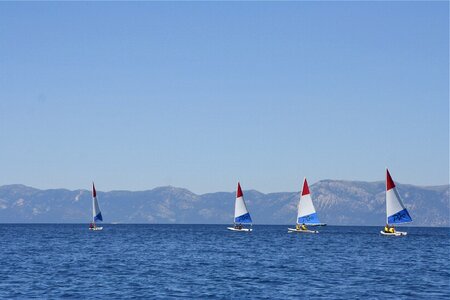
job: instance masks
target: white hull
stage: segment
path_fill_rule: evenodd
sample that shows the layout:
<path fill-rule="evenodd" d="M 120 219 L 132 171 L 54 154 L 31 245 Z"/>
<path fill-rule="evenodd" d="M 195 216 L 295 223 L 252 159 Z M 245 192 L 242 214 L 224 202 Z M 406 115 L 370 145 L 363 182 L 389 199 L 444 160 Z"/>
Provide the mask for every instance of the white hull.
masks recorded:
<path fill-rule="evenodd" d="M 292 228 L 288 228 L 288 232 L 291 233 L 291 232 L 300 233 L 319 233 L 318 231 L 308 230 L 309 229 L 305 230 Z"/>
<path fill-rule="evenodd" d="M 95 231 L 99 231 L 103 230 L 103 227 L 92 227 L 94 228 L 89 228 L 89 230 Z"/>
<path fill-rule="evenodd" d="M 407 234 L 407 232 L 401 232 L 397 231 L 393 233 L 387 233 L 383 231 L 380 231 L 381 234 L 387 236 L 406 236 Z"/>
<path fill-rule="evenodd" d="M 252 230 L 252 228 L 242 228 L 240 229 L 232 227 L 227 227 L 228 230 L 234 231 L 247 232 L 251 232 Z"/>

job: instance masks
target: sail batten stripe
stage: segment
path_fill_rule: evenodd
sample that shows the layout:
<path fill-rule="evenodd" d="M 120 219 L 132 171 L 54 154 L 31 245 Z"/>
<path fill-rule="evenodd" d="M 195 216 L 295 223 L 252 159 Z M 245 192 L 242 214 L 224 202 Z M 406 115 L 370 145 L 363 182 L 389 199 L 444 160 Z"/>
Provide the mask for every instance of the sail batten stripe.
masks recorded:
<path fill-rule="evenodd" d="M 308 225 L 317 224 L 321 224 L 318 217 L 317 213 L 314 213 L 306 216 L 298 217 L 297 222 L 299 224 L 304 224 Z"/>
<path fill-rule="evenodd" d="M 388 224 L 398 224 L 412 222 L 412 219 L 407 210 L 408 209 L 404 209 L 388 217 Z"/>
<path fill-rule="evenodd" d="M 245 224 L 252 223 L 252 221 L 251 217 L 249 213 L 246 213 L 246 214 L 236 217 L 234 221 L 236 223 L 241 223 Z"/>

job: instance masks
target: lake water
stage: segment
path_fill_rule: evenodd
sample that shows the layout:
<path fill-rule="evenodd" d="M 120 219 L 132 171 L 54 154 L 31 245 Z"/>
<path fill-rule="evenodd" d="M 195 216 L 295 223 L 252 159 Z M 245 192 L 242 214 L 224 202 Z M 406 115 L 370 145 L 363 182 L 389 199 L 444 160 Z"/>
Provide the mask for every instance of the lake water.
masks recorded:
<path fill-rule="evenodd" d="M 112 225 L 106 224 L 102 232 L 89 232 L 87 225 L 11 224 L 0 224 L 0 298 L 84 298 L 114 299 L 135 298 L 162 299 L 172 298 L 261 299 L 348 299 L 353 298 L 442 299 L 450 296 L 450 228 L 406 228 L 408 237 L 386 237 L 379 234 L 381 227 L 322 227 L 319 234 L 287 234 L 287 226 L 254 226 L 254 233 L 228 232 L 225 225 Z"/>

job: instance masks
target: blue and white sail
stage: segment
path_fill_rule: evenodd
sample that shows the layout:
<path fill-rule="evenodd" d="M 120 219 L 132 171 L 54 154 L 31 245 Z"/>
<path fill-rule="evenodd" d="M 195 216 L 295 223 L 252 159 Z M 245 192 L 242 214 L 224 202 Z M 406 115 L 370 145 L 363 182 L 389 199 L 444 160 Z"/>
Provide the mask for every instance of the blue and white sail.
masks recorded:
<path fill-rule="evenodd" d="M 323 225 L 319 220 L 318 216 L 314 207 L 306 178 L 304 178 L 303 187 L 301 195 L 298 206 L 297 224 L 314 225 Z"/>
<path fill-rule="evenodd" d="M 397 191 L 396 187 L 387 168 L 386 171 L 386 202 L 387 224 L 398 224 L 410 222 L 412 221 L 412 219 L 404 205 Z"/>
<path fill-rule="evenodd" d="M 245 224 L 251 224 L 252 220 L 248 210 L 244 201 L 243 194 L 240 185 L 239 181 L 238 183 L 236 197 L 235 206 L 234 223 Z"/>
<path fill-rule="evenodd" d="M 93 184 L 92 196 L 93 202 L 93 222 L 94 224 L 99 221 L 103 221 L 102 215 L 99 207 L 97 198 L 96 193 L 96 191 L 94 183 Z"/>

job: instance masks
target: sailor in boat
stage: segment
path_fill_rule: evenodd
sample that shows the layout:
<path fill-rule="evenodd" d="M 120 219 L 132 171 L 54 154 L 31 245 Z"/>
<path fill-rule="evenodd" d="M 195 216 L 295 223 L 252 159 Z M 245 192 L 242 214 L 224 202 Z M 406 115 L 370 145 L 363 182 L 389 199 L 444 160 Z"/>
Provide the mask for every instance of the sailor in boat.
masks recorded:
<path fill-rule="evenodd" d="M 89 226 L 89 228 L 94 228 L 94 226 L 95 228 L 94 223 L 90 223 Z"/>
<path fill-rule="evenodd" d="M 296 230 L 300 231 L 300 230 L 304 231 L 308 230 L 305 224 L 303 223 L 302 225 L 298 224 L 296 224 Z"/>
<path fill-rule="evenodd" d="M 390 227 L 389 226 L 387 223 L 384 229 L 384 232 L 387 233 L 395 233 L 395 229 L 394 226 Z"/>
<path fill-rule="evenodd" d="M 395 233 L 395 230 L 394 226 L 393 226 L 389 228 L 389 232 L 391 233 Z"/>
<path fill-rule="evenodd" d="M 242 225 L 243 224 L 235 224 L 234 228 L 237 229 L 241 230 L 243 228 Z"/>

